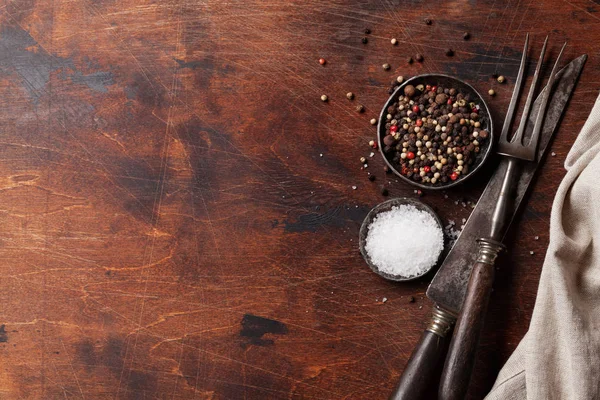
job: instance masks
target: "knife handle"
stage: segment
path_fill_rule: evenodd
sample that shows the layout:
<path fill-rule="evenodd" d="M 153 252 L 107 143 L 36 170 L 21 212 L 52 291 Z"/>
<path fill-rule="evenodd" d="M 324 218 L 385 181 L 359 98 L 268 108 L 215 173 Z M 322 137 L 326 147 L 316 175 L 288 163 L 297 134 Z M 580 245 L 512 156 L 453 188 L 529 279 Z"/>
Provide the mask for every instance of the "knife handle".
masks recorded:
<path fill-rule="evenodd" d="M 479 239 L 479 254 L 470 276 L 465 299 L 457 321 L 455 330 L 450 344 L 449 351 L 443 370 L 438 395 L 438 400 L 463 400 L 466 396 L 480 336 L 483 326 L 493 282 L 495 271 L 494 263 L 498 254 L 504 247 L 501 243 L 488 239 Z"/>
<path fill-rule="evenodd" d="M 452 327 L 456 319 L 452 314 L 441 308 L 436 305 L 433 310 L 433 315 L 430 324 L 423 334 L 420 341 L 414 350 L 400 378 L 399 383 L 389 399 L 392 400 L 418 400 L 431 398 L 430 393 L 433 385 L 438 381 L 440 373 L 441 362 L 445 359 L 445 355 L 448 348 L 448 334 Z"/>

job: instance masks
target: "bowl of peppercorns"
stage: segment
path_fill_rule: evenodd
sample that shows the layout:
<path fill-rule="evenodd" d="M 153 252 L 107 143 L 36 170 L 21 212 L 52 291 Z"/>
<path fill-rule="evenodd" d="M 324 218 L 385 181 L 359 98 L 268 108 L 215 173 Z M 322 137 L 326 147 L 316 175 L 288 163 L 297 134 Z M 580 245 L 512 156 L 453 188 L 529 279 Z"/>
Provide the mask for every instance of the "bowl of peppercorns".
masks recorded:
<path fill-rule="evenodd" d="M 470 85 L 456 78 L 444 75 L 428 74 L 414 77 L 406 81 L 395 90 L 384 106 L 379 119 L 378 130 L 379 148 L 389 169 L 401 178 L 413 185 L 423 189 L 445 189 L 460 184 L 478 171 L 488 158 L 493 142 L 493 124 L 487 105 L 479 93 Z"/>

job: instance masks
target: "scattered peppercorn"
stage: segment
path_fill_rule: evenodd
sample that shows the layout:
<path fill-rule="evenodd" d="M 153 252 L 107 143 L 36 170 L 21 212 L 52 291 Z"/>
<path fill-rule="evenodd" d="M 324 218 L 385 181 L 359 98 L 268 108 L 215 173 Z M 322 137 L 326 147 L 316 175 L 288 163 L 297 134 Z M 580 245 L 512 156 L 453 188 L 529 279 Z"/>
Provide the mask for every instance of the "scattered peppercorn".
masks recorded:
<path fill-rule="evenodd" d="M 346 97 L 350 100 L 354 99 L 354 94 L 352 92 L 348 92 L 346 95 Z"/>
<path fill-rule="evenodd" d="M 534 251 L 530 251 L 530 255 L 534 255 L 535 254 Z"/>
<path fill-rule="evenodd" d="M 376 178 L 375 175 L 369 175 L 368 177 L 369 181 L 373 182 L 373 180 L 374 182 Z"/>
<path fill-rule="evenodd" d="M 495 73 L 493 75 L 492 73 L 492 78 L 495 79 L 497 79 L 499 76 L 499 74 Z"/>
<path fill-rule="evenodd" d="M 496 93 L 493 89 L 489 89 L 488 92 L 489 95 L 493 97 L 494 95 L 495 97 Z"/>
<path fill-rule="evenodd" d="M 413 64 L 414 61 L 412 57 L 409 57 L 407 61 L 408 63 L 409 64 Z"/>
<path fill-rule="evenodd" d="M 446 52 L 446 56 L 452 57 L 454 55 L 454 51 L 451 49 L 447 49 Z"/>
<path fill-rule="evenodd" d="M 321 65 L 325 65 L 326 64 L 326 60 L 323 58 L 321 58 L 320 57 L 319 62 Z"/>
<path fill-rule="evenodd" d="M 321 96 L 321 100 L 324 102 L 327 102 L 328 100 L 328 96 L 324 94 Z"/>
<path fill-rule="evenodd" d="M 393 45 L 397 45 L 398 42 L 396 38 L 392 38 L 391 40 L 391 44 Z"/>
<path fill-rule="evenodd" d="M 364 31 L 365 34 L 370 34 L 371 32 L 372 31 L 368 28 L 367 27 Z"/>
<path fill-rule="evenodd" d="M 497 81 L 500 83 L 504 83 L 506 79 L 505 78 L 504 76 L 500 75 L 499 77 L 498 75 Z"/>
<path fill-rule="evenodd" d="M 538 241 L 536 240 L 539 240 L 539 236 L 536 236 L 535 235 L 534 240 Z"/>
<path fill-rule="evenodd" d="M 377 119 L 374 118 L 370 120 L 371 125 L 376 125 L 377 123 Z"/>
<path fill-rule="evenodd" d="M 471 36 L 469 32 L 464 32 L 463 37 L 464 40 L 469 40 Z"/>
<path fill-rule="evenodd" d="M 426 17 L 425 22 L 427 25 L 431 25 L 433 21 L 429 18 L 427 18 Z"/>
<path fill-rule="evenodd" d="M 416 61 L 420 63 L 421 63 L 424 59 L 423 55 L 419 54 L 418 53 L 415 57 Z"/>
<path fill-rule="evenodd" d="M 382 65 L 383 69 L 387 71 L 388 70 L 391 68 L 390 65 L 391 64 L 386 63 Z"/>
<path fill-rule="evenodd" d="M 367 159 L 365 157 L 361 157 L 360 160 L 361 164 L 363 164 L 367 162 Z"/>
<path fill-rule="evenodd" d="M 391 172 L 390 171 L 390 170 L 388 166 L 387 165 L 383 167 L 383 169 L 386 174 Z"/>
<path fill-rule="evenodd" d="M 356 108 L 356 109 L 359 113 L 363 113 L 365 111 L 365 107 L 362 105 L 358 105 Z"/>
<path fill-rule="evenodd" d="M 362 43 L 365 44 L 369 43 L 368 42 L 368 41 L 367 37 L 363 37 L 362 39 Z"/>
<path fill-rule="evenodd" d="M 414 296 L 410 296 L 409 299 L 409 303 L 415 303 L 415 298 Z"/>
<path fill-rule="evenodd" d="M 554 153 L 553 151 L 551 154 L 552 157 L 555 157 L 556 155 L 555 151 Z"/>
<path fill-rule="evenodd" d="M 381 194 L 384 196 L 388 196 L 389 192 L 387 188 L 383 187 L 381 190 Z"/>
<path fill-rule="evenodd" d="M 401 84 L 404 80 L 403 76 L 398 76 L 396 79 L 397 82 Z"/>

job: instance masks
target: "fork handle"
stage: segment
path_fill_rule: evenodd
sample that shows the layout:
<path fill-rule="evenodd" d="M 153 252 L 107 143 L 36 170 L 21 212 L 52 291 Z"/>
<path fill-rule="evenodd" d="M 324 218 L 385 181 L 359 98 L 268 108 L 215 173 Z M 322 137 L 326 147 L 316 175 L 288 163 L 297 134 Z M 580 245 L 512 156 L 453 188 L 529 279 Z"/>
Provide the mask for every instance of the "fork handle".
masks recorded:
<path fill-rule="evenodd" d="M 504 247 L 501 243 L 488 239 L 479 239 L 479 254 L 470 276 L 465 300 L 458 318 L 442 374 L 438 396 L 438 400 L 463 400 L 466 396 L 480 336 L 483 326 L 493 282 L 495 271 L 494 263 L 498 254 Z"/>

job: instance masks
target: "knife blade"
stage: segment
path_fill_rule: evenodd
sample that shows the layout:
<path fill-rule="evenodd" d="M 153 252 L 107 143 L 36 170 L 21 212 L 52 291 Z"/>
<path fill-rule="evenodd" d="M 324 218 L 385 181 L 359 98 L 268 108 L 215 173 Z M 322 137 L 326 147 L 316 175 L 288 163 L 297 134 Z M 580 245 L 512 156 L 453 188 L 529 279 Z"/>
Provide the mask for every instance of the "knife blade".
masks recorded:
<path fill-rule="evenodd" d="M 433 309 L 433 316 L 409 360 L 394 391 L 389 400 L 415 400 L 424 399 L 432 386 L 437 386 L 440 370 L 440 361 L 445 359 L 449 337 L 449 333 L 462 306 L 466 292 L 466 288 L 478 251 L 477 239 L 489 231 L 494 207 L 508 163 L 502 159 L 490 180 L 471 215 L 467 221 L 463 230 L 427 289 L 426 295 L 436 303 Z M 587 59 L 587 55 L 582 55 L 560 70 L 557 76 L 556 90 L 551 95 L 538 146 L 537 158 L 538 162 L 530 163 L 524 167 L 517 186 L 510 220 L 512 221 L 529 186 L 558 124 Z M 548 89 L 544 88 L 532 106 L 531 116 L 537 115 L 543 94 Z M 525 136 L 529 137 L 533 128 L 533 119 L 529 118 Z"/>
<path fill-rule="evenodd" d="M 457 315 L 462 306 L 470 273 L 478 254 L 478 246 L 476 239 L 485 236 L 490 230 L 492 213 L 499 194 L 502 182 L 508 163 L 508 159 L 502 159 L 499 164 L 464 227 L 459 237 L 445 259 L 426 291 L 426 295 L 439 306 Z M 587 55 L 582 55 L 565 66 L 559 73 L 559 80 L 555 91 L 551 96 L 538 148 L 537 161 L 528 163 L 523 167 L 515 193 L 511 222 L 515 215 L 549 144 L 587 58 Z M 533 104 L 528 122 L 525 136 L 529 137 L 533 128 L 533 119 L 539 109 L 542 92 Z M 508 228 L 503 233 L 504 237 Z"/>

